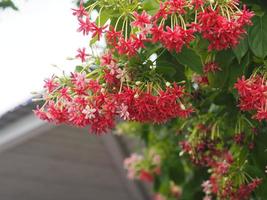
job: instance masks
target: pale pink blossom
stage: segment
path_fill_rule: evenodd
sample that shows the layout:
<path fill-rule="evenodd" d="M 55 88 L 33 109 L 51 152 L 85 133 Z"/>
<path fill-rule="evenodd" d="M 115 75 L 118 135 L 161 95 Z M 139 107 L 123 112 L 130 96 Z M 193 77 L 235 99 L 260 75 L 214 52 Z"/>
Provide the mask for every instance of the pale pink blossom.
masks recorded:
<path fill-rule="evenodd" d="M 119 114 L 122 119 L 126 120 L 130 119 L 129 113 L 128 110 L 128 106 L 124 105 L 126 104 L 121 104 L 119 108 Z"/>
<path fill-rule="evenodd" d="M 84 115 L 85 113 L 85 119 L 94 119 L 95 118 L 95 114 L 96 110 L 95 108 L 91 108 L 88 104 L 82 112 Z"/>

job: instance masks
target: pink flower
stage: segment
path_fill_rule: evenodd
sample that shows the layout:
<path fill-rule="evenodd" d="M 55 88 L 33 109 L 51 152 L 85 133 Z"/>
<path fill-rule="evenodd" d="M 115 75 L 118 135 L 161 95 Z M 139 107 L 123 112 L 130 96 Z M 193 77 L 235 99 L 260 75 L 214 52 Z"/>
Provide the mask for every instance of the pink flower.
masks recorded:
<path fill-rule="evenodd" d="M 203 192 L 206 194 L 211 194 L 212 191 L 211 190 L 212 186 L 209 180 L 205 181 L 204 181 L 201 186 L 203 187 Z"/>
<path fill-rule="evenodd" d="M 166 198 L 162 195 L 158 193 L 154 195 L 153 200 L 166 200 Z"/>
<path fill-rule="evenodd" d="M 130 118 L 128 110 L 128 105 L 127 107 L 124 103 L 122 104 L 121 104 L 119 108 L 119 112 L 118 112 L 120 116 L 123 120 L 129 120 Z"/>

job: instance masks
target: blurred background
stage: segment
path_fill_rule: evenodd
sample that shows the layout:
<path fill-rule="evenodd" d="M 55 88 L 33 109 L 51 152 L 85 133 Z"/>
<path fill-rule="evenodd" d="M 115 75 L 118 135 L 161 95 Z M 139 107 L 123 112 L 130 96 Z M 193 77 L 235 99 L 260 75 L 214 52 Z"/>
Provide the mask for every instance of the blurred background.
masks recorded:
<path fill-rule="evenodd" d="M 88 39 L 76 32 L 77 26 L 76 18 L 72 16 L 71 8 L 75 7 L 75 2 L 68 0 L 19 0 L 15 1 L 5 0 L 0 0 L 0 67 L 1 71 L 0 86 L 0 199 L 7 200 L 75 200 L 134 200 L 151 199 L 147 187 L 137 182 L 128 182 L 123 166 L 123 160 L 130 152 L 133 147 L 132 143 L 123 138 L 119 138 L 110 134 L 100 137 L 90 135 L 87 130 L 61 126 L 55 127 L 37 119 L 31 111 L 36 106 L 31 100 L 31 92 L 42 90 L 43 80 L 54 74 L 59 74 L 73 70 L 76 60 L 67 60 L 67 58 L 76 56 L 76 50 L 88 44 Z"/>

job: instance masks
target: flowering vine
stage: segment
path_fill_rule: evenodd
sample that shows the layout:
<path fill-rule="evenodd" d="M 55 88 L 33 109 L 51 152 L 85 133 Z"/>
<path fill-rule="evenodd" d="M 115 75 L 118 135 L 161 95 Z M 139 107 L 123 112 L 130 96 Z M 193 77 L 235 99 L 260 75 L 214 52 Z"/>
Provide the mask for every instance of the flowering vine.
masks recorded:
<path fill-rule="evenodd" d="M 267 139 L 263 133 L 266 129 L 267 110 L 266 82 L 265 78 L 267 49 L 265 38 L 267 37 L 267 17 L 264 8 L 259 9 L 253 1 L 247 0 L 248 6 L 237 0 L 114 0 L 110 1 L 101 0 L 97 1 L 80 2 L 78 8 L 71 9 L 77 21 L 77 31 L 90 39 L 90 47 L 79 47 L 75 57 L 82 62 L 70 75 L 54 76 L 46 80 L 41 99 L 45 102 L 34 111 L 39 118 L 57 124 L 65 123 L 78 127 L 90 127 L 90 132 L 101 135 L 115 129 L 117 133 L 134 135 L 144 141 L 143 151 L 133 154 L 125 160 L 124 165 L 130 179 L 136 179 L 154 185 L 154 200 L 195 199 L 202 199 L 206 200 L 217 199 L 243 200 L 252 197 L 264 197 L 264 171 L 267 163 L 262 161 L 261 153 L 267 149 L 261 140 Z M 105 43 L 103 50 L 96 49 L 97 43 Z"/>

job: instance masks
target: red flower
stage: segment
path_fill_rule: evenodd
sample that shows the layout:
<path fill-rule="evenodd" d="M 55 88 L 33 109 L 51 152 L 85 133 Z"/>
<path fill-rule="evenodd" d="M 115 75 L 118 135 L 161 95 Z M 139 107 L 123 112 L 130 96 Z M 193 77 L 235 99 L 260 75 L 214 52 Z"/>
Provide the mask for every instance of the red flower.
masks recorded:
<path fill-rule="evenodd" d="M 39 119 L 49 121 L 49 119 L 46 112 L 39 108 L 39 107 L 38 105 L 34 111 L 33 110 L 34 113 Z"/>
<path fill-rule="evenodd" d="M 120 39 L 122 35 L 121 31 L 114 31 L 116 30 L 112 27 L 111 26 L 110 30 L 108 30 L 106 34 L 107 42 L 111 45 L 115 46 L 118 40 L 119 37 Z"/>
<path fill-rule="evenodd" d="M 54 75 L 52 78 L 48 79 L 45 80 L 44 83 L 45 81 L 44 87 L 47 91 L 49 93 L 53 92 L 58 86 L 59 88 L 59 83 L 56 81 Z"/>
<path fill-rule="evenodd" d="M 245 76 L 242 76 L 241 80 L 240 77 L 237 82 L 234 86 L 242 96 L 246 95 L 249 90 L 249 87 L 248 82 L 249 81 L 245 80 Z"/>
<path fill-rule="evenodd" d="M 192 0 L 191 4 L 192 3 L 193 6 L 194 4 L 195 8 L 195 9 L 199 9 L 200 7 L 204 5 L 204 4 L 203 0 Z"/>
<path fill-rule="evenodd" d="M 71 101 L 72 99 L 69 93 L 69 88 L 67 87 L 65 87 L 59 90 L 59 98 L 62 98 L 67 101 Z"/>
<path fill-rule="evenodd" d="M 132 23 L 132 25 L 140 28 L 144 28 L 146 24 L 147 25 L 150 24 L 150 19 L 151 17 L 146 13 L 147 12 L 143 10 L 143 11 L 140 16 L 137 12 L 134 12 L 133 14 L 135 18 L 135 19 Z"/>
<path fill-rule="evenodd" d="M 212 72 L 213 73 L 217 71 L 221 71 L 221 69 L 218 65 L 218 64 L 214 62 L 212 62 L 205 64 L 205 66 L 203 68 L 204 73 L 207 73 Z"/>
<path fill-rule="evenodd" d="M 155 42 L 161 41 L 160 40 L 162 39 L 164 31 L 162 26 L 159 26 L 155 25 L 151 28 L 152 42 L 156 43 Z"/>
<path fill-rule="evenodd" d="M 84 20 L 81 18 L 78 19 L 79 23 L 79 28 L 77 30 L 78 32 L 82 32 L 84 36 L 85 35 L 88 35 L 91 30 L 92 32 L 93 24 L 90 20 L 89 17 L 85 17 L 87 18 Z"/>
<path fill-rule="evenodd" d="M 184 0 L 169 0 L 171 1 L 167 1 L 166 4 L 169 5 L 169 8 L 172 14 L 173 13 L 185 14 L 186 12 L 184 8 L 186 7 L 186 1 Z"/>
<path fill-rule="evenodd" d="M 74 11 L 73 14 L 73 15 L 79 17 L 77 18 L 82 18 L 84 16 L 88 16 L 88 14 L 83 5 L 83 0 L 82 2 L 81 0 L 80 5 L 78 9 L 71 9 Z"/>
<path fill-rule="evenodd" d="M 185 44 L 189 45 L 189 43 L 194 39 L 193 32 L 194 34 L 194 30 L 192 29 L 185 30 L 181 27 L 177 25 L 172 30 L 171 28 L 167 26 L 166 29 L 168 31 L 164 32 L 163 33 L 163 37 L 162 35 L 161 41 L 166 48 L 170 51 L 175 50 L 176 52 L 180 52 Z"/>
<path fill-rule="evenodd" d="M 86 58 L 86 56 L 88 56 L 90 55 L 86 53 L 86 49 L 84 48 L 81 49 L 80 47 L 77 51 L 78 53 L 76 56 L 76 58 L 80 58 L 82 62 L 85 62 Z"/>
<path fill-rule="evenodd" d="M 109 65 L 113 62 L 114 62 L 116 61 L 112 58 L 112 54 L 110 53 L 106 53 L 108 54 L 104 54 L 101 58 L 101 66 L 104 66 Z"/>
<path fill-rule="evenodd" d="M 67 121 L 68 117 L 68 113 L 66 107 L 60 103 L 55 104 L 53 101 L 49 101 L 47 107 L 47 116 L 49 120 L 50 121 L 55 123 L 58 124 L 62 123 Z"/>
<path fill-rule="evenodd" d="M 92 37 L 93 39 L 96 35 L 97 37 L 97 38 L 99 41 L 102 35 L 105 31 L 105 29 L 109 26 L 107 25 L 100 27 L 99 28 L 96 24 L 92 24 L 92 33 L 93 33 Z"/>
<path fill-rule="evenodd" d="M 153 20 L 158 20 L 160 18 L 167 19 L 167 18 L 170 13 L 171 12 L 167 11 L 167 7 L 166 3 L 164 3 L 160 2 L 160 7 L 157 13 L 153 16 Z"/>
<path fill-rule="evenodd" d="M 257 113 L 252 117 L 260 121 L 265 120 L 267 120 L 267 109 L 259 109 L 258 111 L 257 109 Z"/>
<path fill-rule="evenodd" d="M 139 177 L 140 179 L 141 180 L 145 182 L 151 182 L 155 179 L 154 178 L 151 173 L 145 170 L 141 170 L 140 173 Z"/>

